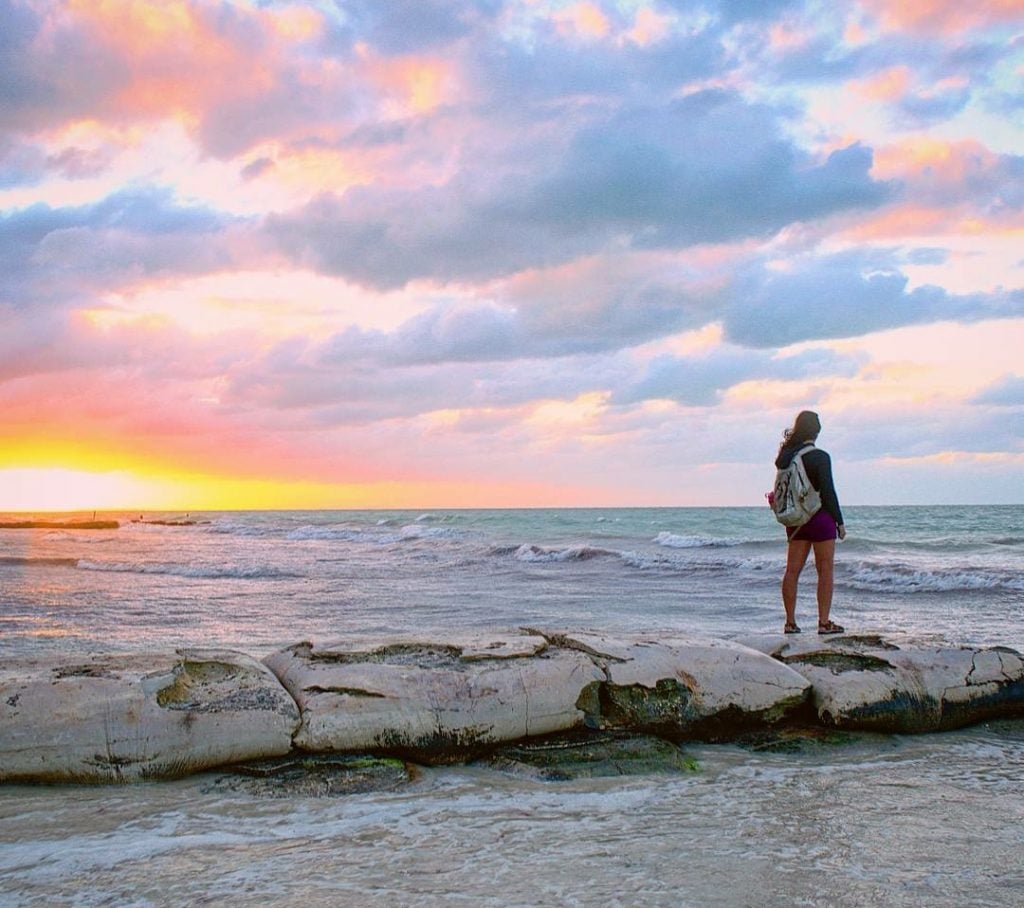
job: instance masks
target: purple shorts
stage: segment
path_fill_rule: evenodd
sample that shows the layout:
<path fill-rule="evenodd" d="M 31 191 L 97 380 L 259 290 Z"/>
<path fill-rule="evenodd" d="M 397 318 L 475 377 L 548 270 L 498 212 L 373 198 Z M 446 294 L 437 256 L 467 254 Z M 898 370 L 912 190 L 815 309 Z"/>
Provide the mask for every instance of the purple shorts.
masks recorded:
<path fill-rule="evenodd" d="M 833 540 L 837 539 L 837 526 L 833 517 L 822 508 L 806 524 L 795 528 L 791 527 L 787 528 L 787 536 L 790 541 L 796 540 L 814 542 Z"/>

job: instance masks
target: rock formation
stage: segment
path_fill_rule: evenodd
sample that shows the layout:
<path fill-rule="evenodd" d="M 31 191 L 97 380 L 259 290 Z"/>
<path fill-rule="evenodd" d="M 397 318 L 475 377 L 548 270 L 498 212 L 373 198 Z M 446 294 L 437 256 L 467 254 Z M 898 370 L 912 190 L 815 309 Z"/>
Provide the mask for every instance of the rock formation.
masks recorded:
<path fill-rule="evenodd" d="M 588 654 L 603 671 L 605 678 L 585 691 L 581 701 L 592 727 L 625 729 L 659 734 L 673 739 L 731 737 L 741 730 L 778 723 L 802 706 L 810 694 L 810 682 L 778 661 L 741 645 L 726 641 L 682 636 L 668 637 L 622 637 L 597 633 L 542 632 L 552 643 Z"/>
<path fill-rule="evenodd" d="M 263 664 L 239 652 L 182 649 L 175 655 L 108 655 L 73 661 L 52 656 L 7 661 L 0 669 L 0 781 L 126 781 L 179 776 L 215 767 L 284 756 L 257 787 L 296 786 L 294 790 L 336 792 L 391 780 L 391 763 L 367 769 L 357 756 L 392 756 L 424 763 L 462 762 L 506 749 L 504 759 L 522 763 L 568 751 L 584 755 L 583 763 L 616 763 L 634 750 L 629 736 L 654 736 L 664 741 L 782 738 L 800 728 L 907 733 L 945 730 L 995 718 L 1024 717 L 1024 655 L 1004 647 L 974 648 L 874 635 L 758 637 L 733 642 L 686 637 L 522 629 L 451 637 L 353 638 L 333 644 L 296 643 L 267 657 Z M 322 755 L 346 755 L 339 763 Z"/>
<path fill-rule="evenodd" d="M 575 650 L 553 647 L 541 636 L 515 632 L 432 641 L 421 639 L 362 641 L 316 646 L 302 642 L 264 660 L 299 704 L 303 722 L 294 741 L 299 748 L 314 751 L 368 751 L 394 753 L 431 764 L 463 760 L 496 743 L 567 730 L 583 725 L 586 715 L 577 705 L 582 690 L 604 677 L 589 657 Z"/>
<path fill-rule="evenodd" d="M 1019 652 L 1003 647 L 985 648 L 959 647 L 871 635 L 824 637 L 769 637 L 747 640 L 748 645 L 766 652 L 806 677 L 813 687 L 813 700 L 818 719 L 825 725 L 841 728 L 897 733 L 929 732 L 952 729 L 991 719 L 1024 715 L 1024 659 Z"/>
<path fill-rule="evenodd" d="M 98 656 L 78 661 L 43 658 L 9 660 L 0 667 L 0 781 L 124 781 L 181 776 L 214 766 L 289 753 L 299 711 L 272 673 L 257 661 L 244 654 L 217 650 L 180 650 L 177 655 Z"/>

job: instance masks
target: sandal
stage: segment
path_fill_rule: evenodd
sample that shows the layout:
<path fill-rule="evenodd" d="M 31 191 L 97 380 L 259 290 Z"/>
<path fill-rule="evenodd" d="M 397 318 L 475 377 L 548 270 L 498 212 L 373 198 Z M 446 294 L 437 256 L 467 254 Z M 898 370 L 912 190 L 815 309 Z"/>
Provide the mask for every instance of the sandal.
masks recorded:
<path fill-rule="evenodd" d="M 845 628 L 837 624 L 830 620 L 824 624 L 818 624 L 818 635 L 840 634 L 845 632 Z"/>
<path fill-rule="evenodd" d="M 791 623 L 787 622 L 784 626 L 784 634 L 797 634 L 801 633 L 801 629 L 795 622 Z"/>

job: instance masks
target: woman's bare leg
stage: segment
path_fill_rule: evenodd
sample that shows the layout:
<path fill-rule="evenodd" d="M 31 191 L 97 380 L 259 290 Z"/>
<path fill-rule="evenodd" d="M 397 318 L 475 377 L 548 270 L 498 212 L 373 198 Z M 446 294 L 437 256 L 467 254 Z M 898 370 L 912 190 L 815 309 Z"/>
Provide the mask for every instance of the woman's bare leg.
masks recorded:
<path fill-rule="evenodd" d="M 834 560 L 836 544 L 834 539 L 813 543 L 817 576 L 817 600 L 819 625 L 826 625 L 829 621 L 834 583 Z"/>
<path fill-rule="evenodd" d="M 787 624 L 796 624 L 795 611 L 799 578 L 812 547 L 812 543 L 800 540 L 788 542 L 786 568 L 782 583 L 782 596 Z"/>

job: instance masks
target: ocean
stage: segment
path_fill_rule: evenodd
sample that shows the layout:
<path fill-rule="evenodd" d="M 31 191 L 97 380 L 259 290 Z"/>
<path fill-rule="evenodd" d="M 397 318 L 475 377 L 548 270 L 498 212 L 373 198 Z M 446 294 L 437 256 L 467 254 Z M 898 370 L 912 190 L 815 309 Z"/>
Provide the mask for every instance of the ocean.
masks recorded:
<path fill-rule="evenodd" d="M 114 787 L 0 786 L 0 901 L 5 905 L 460 905 L 1021 905 L 1024 871 L 1024 721 L 1004 721 L 935 736 L 858 736 L 784 753 L 725 745 L 686 746 L 699 768 L 693 773 L 555 782 L 523 779 L 484 765 L 425 769 L 413 784 L 393 791 L 332 798 L 261 799 L 211 785 L 216 773 L 170 782 Z M 359 633 L 444 635 L 457 630 L 529 627 L 687 633 L 722 638 L 781 632 L 783 618 L 778 587 L 785 556 L 785 535 L 765 508 L 238 512 L 111 515 L 123 523 L 114 530 L 0 530 L 0 656 L 170 650 L 183 646 L 224 646 L 260 656 L 301 640 L 328 642 Z M 844 507 L 849 537 L 838 545 L 833 618 L 852 632 L 909 632 L 929 640 L 1024 648 L 1024 507 Z M 811 632 L 815 623 L 813 563 L 801 583 L 797 619 Z"/>

